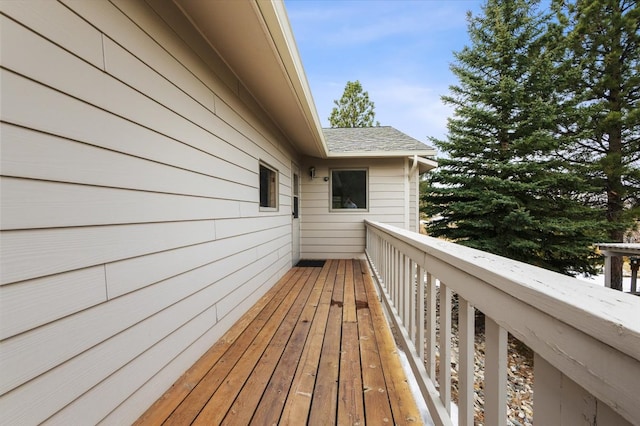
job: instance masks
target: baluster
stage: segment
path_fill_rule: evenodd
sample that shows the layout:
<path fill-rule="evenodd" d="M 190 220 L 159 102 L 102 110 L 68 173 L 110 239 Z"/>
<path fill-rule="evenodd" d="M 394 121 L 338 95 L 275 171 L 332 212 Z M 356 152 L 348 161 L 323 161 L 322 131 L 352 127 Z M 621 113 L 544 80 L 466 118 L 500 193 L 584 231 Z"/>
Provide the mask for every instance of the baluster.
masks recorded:
<path fill-rule="evenodd" d="M 459 345 L 459 362 L 458 366 L 459 390 L 459 426 L 473 426 L 474 422 L 474 332 L 474 307 L 465 299 L 458 295 L 459 310 L 458 317 Z"/>
<path fill-rule="evenodd" d="M 400 268 L 399 272 L 400 280 L 399 278 L 398 298 L 398 302 L 397 306 L 399 315 L 402 319 L 402 322 L 406 329 L 406 319 L 404 315 L 405 312 L 404 307 L 406 303 L 405 295 L 406 285 L 406 256 L 401 253 L 400 258 Z"/>
<path fill-rule="evenodd" d="M 389 248 L 389 258 L 388 260 L 389 264 L 388 279 L 387 290 L 389 294 L 391 298 L 393 294 L 393 284 L 394 262 L 395 250 L 393 246 L 388 242 Z"/>
<path fill-rule="evenodd" d="M 388 244 L 386 240 L 383 242 L 384 246 L 384 272 L 383 276 L 384 282 L 384 286 L 387 291 L 389 291 L 389 266 L 390 268 L 389 259 L 389 251 L 390 249 Z"/>
<path fill-rule="evenodd" d="M 399 250 L 395 249 L 395 254 L 394 259 L 395 263 L 394 286 L 393 303 L 397 311 L 397 305 L 399 297 L 400 276 L 401 254 Z"/>
<path fill-rule="evenodd" d="M 383 241 L 384 247 L 384 284 L 385 288 L 388 288 L 389 283 L 388 279 L 389 279 L 388 275 L 389 267 L 389 247 L 386 241 L 387 240 Z"/>
<path fill-rule="evenodd" d="M 427 296 L 427 309 L 426 332 L 426 337 L 427 343 L 425 365 L 429 378 L 433 380 L 435 377 L 435 371 L 436 323 L 436 292 L 435 279 L 431 274 L 427 272 Z"/>
<path fill-rule="evenodd" d="M 440 356 L 438 381 L 439 385 L 440 398 L 446 409 L 450 414 L 451 388 L 451 290 L 440 280 L 440 327 L 439 352 Z"/>
<path fill-rule="evenodd" d="M 378 241 L 377 236 L 373 236 L 368 233 L 368 238 L 372 245 L 372 250 L 373 254 L 372 255 L 375 260 L 376 267 L 378 268 L 379 263 L 378 252 Z"/>
<path fill-rule="evenodd" d="M 390 253 L 390 278 L 389 291 L 389 295 L 392 299 L 393 301 L 395 290 L 395 278 L 396 256 L 396 252 L 395 248 L 391 244 Z"/>
<path fill-rule="evenodd" d="M 411 341 L 416 345 L 416 337 L 415 332 L 416 325 L 415 321 L 416 317 L 416 287 L 415 266 L 415 262 L 409 257 L 409 294 L 408 319 L 407 330 Z"/>
<path fill-rule="evenodd" d="M 397 297 L 395 301 L 395 305 L 397 310 L 398 315 L 401 319 L 403 326 L 407 327 L 406 326 L 406 322 L 404 316 L 404 312 L 403 308 L 404 304 L 405 275 L 405 261 L 406 263 L 405 255 L 399 251 L 398 286 L 397 293 Z"/>
<path fill-rule="evenodd" d="M 403 266 L 404 273 L 403 292 L 403 305 L 404 317 L 403 322 L 405 325 L 405 329 L 410 330 L 411 328 L 411 305 L 413 282 L 413 277 L 411 273 L 411 259 L 405 255 L 404 258 L 405 260 Z"/>
<path fill-rule="evenodd" d="M 373 255 L 373 249 L 370 238 L 369 232 L 365 224 L 365 252 L 370 254 L 369 255 L 373 260 L 374 265 L 375 263 L 375 258 Z"/>
<path fill-rule="evenodd" d="M 506 426 L 507 378 L 507 331 L 501 327 L 492 319 L 485 315 L 485 337 L 486 341 L 485 356 L 485 422 L 487 425 Z"/>
<path fill-rule="evenodd" d="M 424 363 L 425 357 L 425 323 L 425 271 L 420 265 L 416 265 L 417 269 L 417 280 L 416 311 L 417 309 L 416 318 L 416 323 L 417 327 L 415 339 L 416 348 L 420 358 Z"/>
<path fill-rule="evenodd" d="M 380 237 L 376 235 L 376 254 L 378 269 L 379 267 L 380 272 L 382 271 L 383 263 L 383 257 L 382 242 Z"/>

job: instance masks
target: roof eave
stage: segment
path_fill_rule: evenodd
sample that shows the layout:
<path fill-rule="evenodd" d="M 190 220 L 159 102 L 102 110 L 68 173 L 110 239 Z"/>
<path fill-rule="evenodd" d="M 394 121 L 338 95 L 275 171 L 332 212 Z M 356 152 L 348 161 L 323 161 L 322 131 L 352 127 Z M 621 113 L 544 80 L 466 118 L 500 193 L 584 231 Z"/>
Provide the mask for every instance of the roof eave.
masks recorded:
<path fill-rule="evenodd" d="M 437 161 L 431 159 L 425 158 L 418 156 L 413 156 L 412 159 L 417 166 L 420 174 L 428 172 L 438 167 Z"/>
<path fill-rule="evenodd" d="M 408 157 L 412 157 L 416 155 L 420 157 L 433 157 L 437 154 L 435 150 L 421 150 L 419 151 L 362 151 L 340 152 L 329 152 L 328 158 L 375 158 Z"/>
<path fill-rule="evenodd" d="M 304 155 L 325 158 L 328 152 L 315 106 L 283 2 L 267 0 L 215 2 L 195 0 L 173 0 L 209 44 L 226 63 L 241 83 L 285 136 L 296 151 Z"/>

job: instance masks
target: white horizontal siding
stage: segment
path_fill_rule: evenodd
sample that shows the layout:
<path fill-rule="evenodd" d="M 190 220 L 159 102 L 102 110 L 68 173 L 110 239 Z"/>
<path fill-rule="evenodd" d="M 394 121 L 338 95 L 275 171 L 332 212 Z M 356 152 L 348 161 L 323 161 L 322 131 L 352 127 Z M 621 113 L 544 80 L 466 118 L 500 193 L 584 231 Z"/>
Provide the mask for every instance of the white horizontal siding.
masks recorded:
<path fill-rule="evenodd" d="M 365 240 L 364 226 L 363 222 L 365 218 L 406 228 L 406 220 L 408 204 L 405 188 L 406 175 L 403 158 L 382 159 L 318 160 L 309 158 L 301 169 L 306 170 L 310 167 L 316 167 L 316 179 L 311 179 L 307 176 L 302 176 L 301 215 L 301 257 L 306 258 L 338 258 L 359 256 L 364 252 Z M 329 211 L 329 182 L 324 180 L 333 168 L 368 168 L 368 211 Z"/>
<path fill-rule="evenodd" d="M 256 205 L 251 200 L 239 201 L 210 197 L 195 196 L 188 194 L 177 195 L 173 194 L 127 190 L 35 180 L 4 178 L 0 181 L 2 189 L 0 198 L 5 207 L 0 223 L 3 230 L 54 227 L 83 226 L 115 224 L 204 220 L 214 217 L 227 218 L 241 216 L 241 204 Z"/>
<path fill-rule="evenodd" d="M 231 253 L 237 253 L 250 248 L 258 249 L 268 242 L 276 239 L 286 233 L 286 229 L 276 228 L 267 228 L 263 230 L 231 238 L 226 238 L 157 253 L 125 259 L 121 261 L 109 263 L 105 266 L 108 279 L 108 297 L 113 298 L 164 280 L 184 272 L 211 264 L 227 256 Z"/>
<path fill-rule="evenodd" d="M 0 286 L 0 341 L 23 332 L 106 301 L 107 296 L 104 266 L 98 266 L 21 282 L 10 285 Z"/>
<path fill-rule="evenodd" d="M 66 327 L 69 333 L 74 333 L 84 341 L 95 341 L 102 342 L 82 352 L 65 363 L 39 376 L 0 401 L 0 409 L 10 424 L 32 424 L 41 422 L 59 407 L 67 405 L 138 356 L 200 314 L 212 315 L 209 326 L 213 326 L 218 318 L 225 315 L 216 312 L 220 307 L 229 310 L 221 300 L 224 296 L 234 292 L 237 286 L 254 284 L 249 293 L 264 282 L 264 276 L 259 276 L 279 259 L 275 253 L 254 262 L 249 266 L 245 266 L 241 254 L 215 265 L 170 281 L 173 291 L 166 286 L 161 294 L 156 293 L 153 301 L 142 302 L 142 291 L 123 298 L 130 314 L 126 314 L 120 309 L 104 312 L 95 309 L 94 319 L 78 316 L 91 323 L 92 327 L 78 324 Z M 95 406 L 78 403 L 76 409 L 107 413 L 115 406 L 110 403 L 97 410 Z M 96 392 L 97 398 L 111 397 L 119 404 L 124 398 L 118 388 L 106 393 Z M 168 304 L 171 299 L 170 292 L 191 293 L 179 302 Z M 91 336 L 82 330 L 101 327 L 109 330 L 96 330 L 96 334 L 113 337 L 107 339 Z M 39 347 L 40 352 L 55 346 L 44 340 Z M 192 343 L 187 335 L 178 347 L 184 347 Z M 108 324 L 97 322 L 98 317 L 111 319 Z M 94 423 L 99 417 L 86 419 L 88 423 Z M 219 276 L 235 270 L 225 278 Z M 250 281 L 257 276 L 263 281 Z M 152 311 L 158 311 L 152 315 L 145 314 Z M 69 336 L 66 343 L 73 344 Z M 25 395 L 39 402 L 30 401 Z M 116 319 L 116 312 L 122 312 Z"/>
<path fill-rule="evenodd" d="M 2 284 L 104 264 L 133 257 L 216 240 L 214 219 L 207 221 L 175 222 L 89 227 L 38 229 L 3 232 L 0 248 L 0 280 Z"/>
<path fill-rule="evenodd" d="M 179 15 L 170 16 L 171 29 L 156 12 L 173 4 L 154 4 L 154 11 L 144 1 L 106 2 L 3 2 L 0 28 L 3 44 L 1 76 L 2 82 L 1 162 L 0 327 L 0 424 L 30 424 L 48 420 L 56 424 L 112 422 L 131 423 L 291 266 L 291 148 L 254 102 L 240 100 L 241 84 Z M 258 163 L 262 159 L 279 170 L 279 208 L 271 213 L 258 211 Z"/>
<path fill-rule="evenodd" d="M 172 334 L 101 383 L 84 397 L 93 399 L 96 395 L 107 394 L 122 386 L 126 392 L 135 391 L 101 422 L 107 424 L 124 424 L 128 423 L 139 414 L 140 406 L 145 406 L 149 400 L 156 398 L 156 389 L 166 389 L 176 380 L 167 373 L 174 371 L 184 371 L 189 367 L 221 336 L 223 331 L 229 328 L 233 323 L 239 319 L 241 313 L 251 307 L 263 293 L 271 287 L 284 272 L 290 268 L 290 263 L 282 258 L 275 264 L 270 266 L 268 270 L 263 271 L 262 286 L 254 291 L 251 296 L 242 301 L 233 312 L 224 317 L 220 318 L 214 327 L 206 329 L 209 320 L 202 321 L 199 316 Z M 182 333 L 201 336 L 190 346 L 180 353 L 174 341 L 180 338 Z M 145 386 L 135 389 L 134 384 L 140 382 L 146 378 Z M 167 362 L 161 368 L 154 364 L 160 360 Z M 129 378 L 129 374 L 141 379 L 133 381 Z M 67 409 L 60 414 L 67 416 Z M 72 407 L 75 413 L 78 408 Z M 205 334 L 199 334 L 203 329 Z M 86 407 L 92 405 L 82 404 Z"/>
<path fill-rule="evenodd" d="M 419 188 L 419 182 L 420 176 L 417 169 L 410 175 L 409 188 L 409 230 L 416 232 L 420 232 L 419 223 L 419 203 L 420 199 Z"/>
<path fill-rule="evenodd" d="M 271 164 L 280 169 L 285 168 L 288 163 L 285 156 L 279 153 L 274 157 L 267 147 L 255 143 L 237 130 L 215 115 L 211 114 L 206 122 L 190 121 L 190 111 L 184 108 L 176 112 L 153 100 L 145 93 L 138 92 L 122 82 L 50 43 L 46 39 L 3 17 L 1 22 L 4 36 L 21 40 L 21 45 L 17 47 L 11 44 L 7 47 L 3 46 L 3 65 L 17 74 L 23 75 L 104 110 L 115 112 L 122 117 L 179 141 L 222 140 L 231 146 L 231 150 L 252 153 L 254 157 L 268 157 Z M 26 118 L 28 122 L 17 121 L 16 124 L 32 127 L 31 118 L 30 103 L 23 103 L 26 110 L 9 112 Z M 237 126 L 248 132 L 251 128 L 244 121 L 237 121 Z M 136 42 L 148 36 L 138 29 L 139 34 L 129 41 Z M 103 2 L 91 2 L 82 7 L 91 8 L 101 6 Z M 23 50 L 31 51 L 33 55 L 22 55 Z M 3 82 L 12 77 L 8 74 L 3 76 Z M 19 84 L 11 80 L 11 88 Z M 64 136 L 64 129 L 60 129 L 60 133 L 52 132 Z M 55 121 L 55 115 L 49 117 L 49 121 Z M 214 148 L 224 149 L 224 143 Z M 107 57 L 107 72 L 110 70 Z M 77 4 L 84 5 L 85 1 Z"/>
<path fill-rule="evenodd" d="M 3 2 L 1 11 L 28 28 L 45 35 L 47 38 L 100 69 L 104 69 L 104 58 L 102 52 L 102 34 L 87 22 L 80 19 L 71 11 L 55 2 L 47 0 L 32 0 L 27 2 L 17 1 L 13 2 Z M 2 30 L 3 36 L 8 34 L 8 30 L 3 20 Z"/>

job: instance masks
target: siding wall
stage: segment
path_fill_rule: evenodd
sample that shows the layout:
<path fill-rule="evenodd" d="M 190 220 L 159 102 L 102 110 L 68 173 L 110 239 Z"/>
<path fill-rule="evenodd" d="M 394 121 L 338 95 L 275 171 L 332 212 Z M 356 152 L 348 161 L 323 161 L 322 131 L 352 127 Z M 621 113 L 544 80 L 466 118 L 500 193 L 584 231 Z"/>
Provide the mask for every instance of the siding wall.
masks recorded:
<path fill-rule="evenodd" d="M 420 232 L 419 225 L 419 181 L 420 177 L 419 172 L 417 168 L 411 171 L 411 165 L 409 165 L 409 206 L 408 210 L 409 216 L 409 227 L 408 229 L 414 232 Z"/>
<path fill-rule="evenodd" d="M 324 160 L 306 158 L 302 166 L 301 217 L 301 257 L 307 259 L 347 258 L 361 256 L 364 252 L 365 240 L 364 219 L 366 218 L 404 228 L 409 230 L 409 217 L 408 204 L 409 184 L 407 176 L 407 161 L 403 158 L 375 159 L 342 159 Z M 329 182 L 324 181 L 324 177 L 328 177 L 330 168 L 369 168 L 369 212 L 349 211 L 329 211 Z M 316 167 L 316 178 L 310 179 L 308 171 L 311 166 Z"/>
<path fill-rule="evenodd" d="M 291 266 L 291 164 L 293 155 L 241 86 L 174 9 L 160 11 L 171 18 L 170 26 L 142 1 L 52 1 L 2 2 L 1 111 L 0 370 L 0 424 L 34 424 L 47 420 L 58 424 L 131 423 Z M 279 212 L 259 212 L 258 161 L 263 160 L 279 170 Z"/>

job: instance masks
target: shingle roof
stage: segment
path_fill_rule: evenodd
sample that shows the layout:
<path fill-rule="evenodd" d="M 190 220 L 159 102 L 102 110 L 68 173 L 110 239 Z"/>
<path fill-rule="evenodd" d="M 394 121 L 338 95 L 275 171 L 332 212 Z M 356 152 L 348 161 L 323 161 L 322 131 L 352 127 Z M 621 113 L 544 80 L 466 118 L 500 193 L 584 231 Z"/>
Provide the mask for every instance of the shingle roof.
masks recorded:
<path fill-rule="evenodd" d="M 390 126 L 377 126 L 375 127 L 345 128 L 323 128 L 324 137 L 330 153 L 340 153 L 357 152 L 361 153 L 372 152 L 401 152 L 412 153 L 416 151 L 424 151 L 433 150 L 433 148 L 409 136 Z"/>

